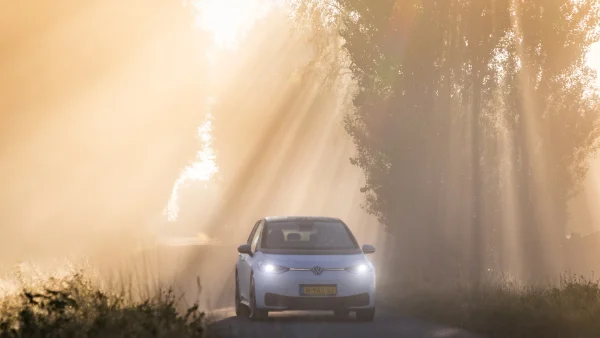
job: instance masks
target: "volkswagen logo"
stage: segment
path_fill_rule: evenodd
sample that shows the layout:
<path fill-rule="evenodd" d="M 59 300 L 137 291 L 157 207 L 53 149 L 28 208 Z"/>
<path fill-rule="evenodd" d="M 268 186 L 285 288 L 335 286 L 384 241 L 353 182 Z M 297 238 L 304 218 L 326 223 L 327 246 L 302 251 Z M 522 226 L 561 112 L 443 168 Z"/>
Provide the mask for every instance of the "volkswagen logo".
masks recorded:
<path fill-rule="evenodd" d="M 311 268 L 311 270 L 315 275 L 319 275 L 325 270 L 322 267 L 318 266 L 315 266 Z"/>

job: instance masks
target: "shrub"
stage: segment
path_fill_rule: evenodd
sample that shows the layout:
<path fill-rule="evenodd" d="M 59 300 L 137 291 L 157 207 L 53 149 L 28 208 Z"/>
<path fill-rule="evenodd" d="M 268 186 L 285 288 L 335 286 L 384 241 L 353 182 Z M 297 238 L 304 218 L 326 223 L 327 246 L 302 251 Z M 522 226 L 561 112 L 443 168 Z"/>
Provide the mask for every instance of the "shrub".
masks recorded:
<path fill-rule="evenodd" d="M 0 301 L 0 338 L 17 337 L 203 337 L 205 330 L 205 320 L 204 313 L 200 312 L 197 305 L 190 307 L 184 315 L 176 310 L 176 299 L 172 290 L 160 290 L 156 296 L 140 302 L 135 302 L 118 295 L 108 293 L 95 286 L 81 274 L 77 273 L 62 279 L 51 279 L 41 285 L 24 289 L 20 294 L 6 297 Z"/>
<path fill-rule="evenodd" d="M 444 324 L 456 326 L 491 337 L 526 337 L 530 338 L 543 337 L 595 338 L 600 337 L 600 284 L 580 277 L 562 277 L 559 284 L 555 286 L 546 285 L 526 286 L 505 279 L 474 286 L 435 287 L 419 287 L 405 293 L 391 304 L 403 313 Z"/>

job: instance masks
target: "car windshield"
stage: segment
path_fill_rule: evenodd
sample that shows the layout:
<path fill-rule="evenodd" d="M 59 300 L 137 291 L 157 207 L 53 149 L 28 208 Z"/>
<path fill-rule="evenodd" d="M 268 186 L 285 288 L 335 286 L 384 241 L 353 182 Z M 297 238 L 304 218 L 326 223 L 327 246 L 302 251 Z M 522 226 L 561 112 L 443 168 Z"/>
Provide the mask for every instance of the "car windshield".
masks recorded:
<path fill-rule="evenodd" d="M 266 249 L 280 249 L 284 250 L 288 249 L 305 250 L 334 250 L 355 249 L 359 247 L 356 242 L 343 222 L 331 221 L 279 221 L 277 222 L 268 222 L 263 234 L 262 247 Z"/>

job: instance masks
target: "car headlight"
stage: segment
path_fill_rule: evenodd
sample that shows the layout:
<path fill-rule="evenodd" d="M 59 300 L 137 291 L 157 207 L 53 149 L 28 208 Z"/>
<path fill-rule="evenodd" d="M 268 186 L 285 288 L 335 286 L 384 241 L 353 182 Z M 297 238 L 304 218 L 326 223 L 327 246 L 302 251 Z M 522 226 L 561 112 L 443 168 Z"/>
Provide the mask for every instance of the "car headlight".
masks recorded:
<path fill-rule="evenodd" d="M 276 274 L 285 272 L 289 270 L 289 268 L 269 263 L 261 262 L 259 262 L 258 265 L 259 270 L 263 272 L 270 273 L 274 273 Z"/>
<path fill-rule="evenodd" d="M 368 272 L 371 270 L 371 266 L 370 265 L 365 263 L 362 263 L 357 265 L 346 268 L 345 270 L 352 273 L 359 274 L 363 274 Z"/>

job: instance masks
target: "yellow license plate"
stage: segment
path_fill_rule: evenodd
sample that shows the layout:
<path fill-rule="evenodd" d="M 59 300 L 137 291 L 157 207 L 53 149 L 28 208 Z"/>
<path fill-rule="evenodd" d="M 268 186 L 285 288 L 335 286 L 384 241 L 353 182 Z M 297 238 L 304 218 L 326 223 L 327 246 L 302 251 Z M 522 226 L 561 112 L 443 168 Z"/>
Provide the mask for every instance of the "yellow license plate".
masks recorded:
<path fill-rule="evenodd" d="M 306 286 L 301 286 L 301 295 L 310 296 L 335 296 L 337 293 L 337 286 L 335 285 L 304 285 Z"/>

